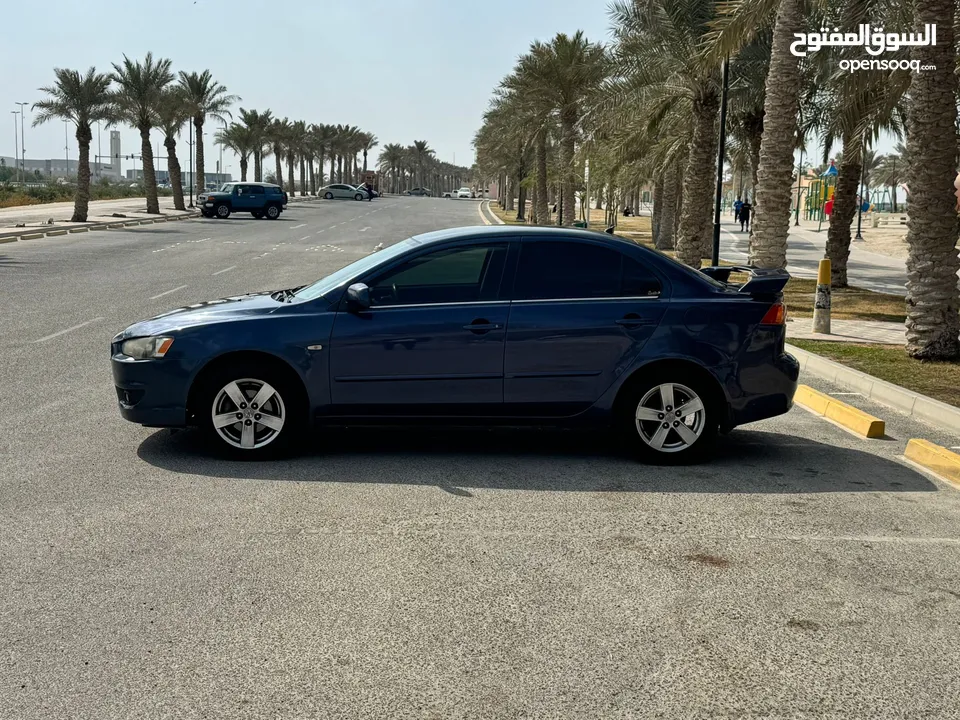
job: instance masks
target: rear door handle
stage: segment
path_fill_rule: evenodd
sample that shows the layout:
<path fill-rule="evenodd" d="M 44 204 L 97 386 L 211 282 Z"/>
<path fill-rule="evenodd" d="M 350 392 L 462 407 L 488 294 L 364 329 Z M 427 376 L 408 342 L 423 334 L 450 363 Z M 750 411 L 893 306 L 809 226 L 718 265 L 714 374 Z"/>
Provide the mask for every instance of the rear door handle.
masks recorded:
<path fill-rule="evenodd" d="M 631 313 L 622 318 L 614 321 L 619 325 L 630 328 L 654 324 L 652 320 L 646 319 L 635 313 Z"/>

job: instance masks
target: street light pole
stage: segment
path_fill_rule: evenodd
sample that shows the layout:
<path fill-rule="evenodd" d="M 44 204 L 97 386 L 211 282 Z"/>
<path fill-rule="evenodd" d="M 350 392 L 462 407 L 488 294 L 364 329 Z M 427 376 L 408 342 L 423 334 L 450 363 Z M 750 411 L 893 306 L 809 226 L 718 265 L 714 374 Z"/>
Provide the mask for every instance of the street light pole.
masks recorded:
<path fill-rule="evenodd" d="M 30 104 L 25 102 L 15 102 L 20 108 L 21 139 L 20 146 L 22 177 L 23 182 L 25 183 L 26 176 L 25 165 L 25 150 L 24 127 L 24 115 L 25 113 L 24 106 Z"/>
<path fill-rule="evenodd" d="M 19 181 L 20 175 L 20 168 L 19 164 L 20 160 L 19 149 L 19 143 L 17 133 L 17 119 L 18 111 L 15 110 L 10 113 L 14 115 L 15 143 L 15 176 Z"/>
<path fill-rule="evenodd" d="M 800 150 L 800 161 L 798 167 L 798 182 L 796 203 L 795 212 L 795 226 L 799 226 L 799 213 L 800 205 L 801 185 L 803 162 L 803 148 L 801 145 Z"/>
<path fill-rule="evenodd" d="M 719 257 L 721 226 L 720 220 L 726 133 L 725 127 L 727 110 L 727 100 L 729 80 L 729 57 L 724 59 L 720 114 L 719 140 L 717 158 L 717 171 L 712 252 L 711 264 L 715 266 L 719 265 Z"/>
<path fill-rule="evenodd" d="M 68 130 L 68 124 L 65 120 L 65 150 L 66 172 L 66 176 L 68 179 L 70 175 L 69 166 L 69 153 Z"/>
<path fill-rule="evenodd" d="M 865 152 L 861 148 L 861 170 L 857 195 L 858 201 L 857 231 L 854 240 L 857 241 L 862 241 L 863 239 L 861 232 L 862 213 L 863 199 L 861 194 L 862 192 L 865 167 Z"/>
<path fill-rule="evenodd" d="M 188 142 L 190 149 L 190 159 L 189 163 L 190 169 L 190 200 L 189 207 L 194 209 L 193 194 L 194 179 L 193 166 L 193 125 L 191 121 L 189 124 L 189 138 Z"/>

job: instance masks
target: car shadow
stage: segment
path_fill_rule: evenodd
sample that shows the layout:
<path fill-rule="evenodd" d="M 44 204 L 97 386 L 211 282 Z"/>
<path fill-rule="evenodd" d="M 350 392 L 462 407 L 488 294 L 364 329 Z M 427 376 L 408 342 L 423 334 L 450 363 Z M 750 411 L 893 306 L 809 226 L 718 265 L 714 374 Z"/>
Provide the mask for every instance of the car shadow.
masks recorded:
<path fill-rule="evenodd" d="M 265 462 L 228 460 L 213 452 L 197 430 L 159 430 L 143 441 L 137 450 L 140 458 L 154 466 L 171 472 L 245 480 L 381 483 L 466 488 L 572 491 L 745 493 L 911 492 L 938 490 L 935 484 L 913 469 L 873 454 L 796 437 L 755 430 L 736 430 L 721 440 L 707 463 L 684 466 L 644 466 L 622 450 L 608 433 L 573 430 L 424 428 L 327 428 L 310 437 L 301 455 Z"/>

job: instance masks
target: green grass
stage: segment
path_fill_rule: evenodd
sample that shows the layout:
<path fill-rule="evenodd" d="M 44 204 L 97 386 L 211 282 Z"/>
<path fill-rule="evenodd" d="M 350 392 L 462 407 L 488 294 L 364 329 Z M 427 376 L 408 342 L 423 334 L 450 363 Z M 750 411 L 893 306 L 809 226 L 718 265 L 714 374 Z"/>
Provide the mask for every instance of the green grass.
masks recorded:
<path fill-rule="evenodd" d="M 789 339 L 789 343 L 876 377 L 955 406 L 960 406 L 960 362 L 936 362 L 920 361 L 910 358 L 902 346 L 880 345 L 870 345 L 836 342 Z"/>
<path fill-rule="evenodd" d="M 904 298 L 870 291 L 860 288 L 834 288 L 831 293 L 831 317 L 837 319 L 854 319 L 904 323 L 906 318 Z M 791 278 L 784 290 L 784 299 L 788 312 L 788 316 L 805 317 L 812 317 L 816 284 L 815 279 Z"/>

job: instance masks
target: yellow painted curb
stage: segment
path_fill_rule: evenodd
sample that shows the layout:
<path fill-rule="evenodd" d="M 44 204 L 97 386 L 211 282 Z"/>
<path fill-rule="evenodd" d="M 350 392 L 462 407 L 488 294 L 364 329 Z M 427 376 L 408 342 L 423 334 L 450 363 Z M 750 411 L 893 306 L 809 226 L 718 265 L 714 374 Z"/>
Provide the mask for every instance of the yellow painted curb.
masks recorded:
<path fill-rule="evenodd" d="M 856 433 L 868 438 L 883 438 L 885 433 L 885 425 L 884 421 L 834 398 L 805 385 L 799 385 L 794 398 L 795 402 L 806 407 L 816 413 L 834 421 Z"/>
<path fill-rule="evenodd" d="M 908 459 L 942 476 L 960 484 L 960 455 L 928 441 L 921 439 L 910 439 L 903 455 Z"/>

